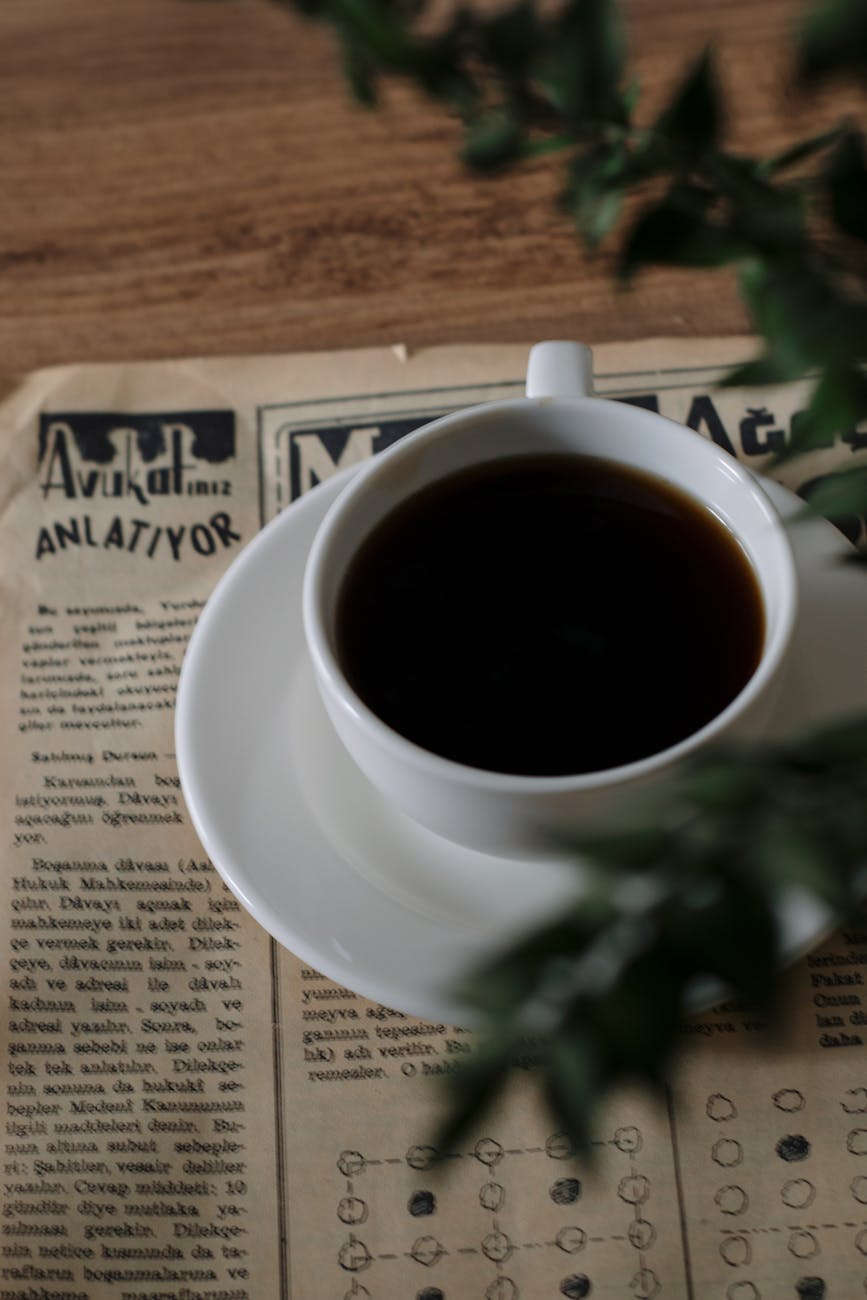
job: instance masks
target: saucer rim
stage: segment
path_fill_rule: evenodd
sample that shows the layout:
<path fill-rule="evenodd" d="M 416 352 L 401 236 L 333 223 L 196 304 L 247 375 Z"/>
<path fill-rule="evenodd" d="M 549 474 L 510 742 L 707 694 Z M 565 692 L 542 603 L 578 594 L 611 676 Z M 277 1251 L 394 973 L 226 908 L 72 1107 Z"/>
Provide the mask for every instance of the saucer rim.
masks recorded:
<path fill-rule="evenodd" d="M 182 793 L 196 833 L 223 881 L 267 934 L 303 962 L 364 997 L 429 1021 L 467 1024 L 467 1016 L 448 1006 L 446 989 L 431 986 L 426 993 L 396 988 L 394 981 L 335 958 L 330 953 L 299 930 L 272 903 L 248 865 L 240 861 L 234 847 L 226 843 L 207 811 L 208 797 L 204 765 L 196 763 L 195 706 L 200 694 L 200 683 L 195 680 L 199 659 L 207 654 L 212 625 L 217 623 L 236 589 L 242 589 L 266 549 L 286 530 L 301 530 L 301 520 L 318 522 L 347 481 L 360 471 L 358 466 L 350 466 L 334 475 L 281 512 L 261 528 L 220 578 L 200 615 L 189 642 L 179 676 L 175 717 L 175 747 Z M 795 961 L 828 935 L 828 922 L 811 902 L 812 921 L 809 936 L 786 950 L 785 964 Z M 778 484 L 759 478 L 762 485 L 784 518 L 800 505 L 797 496 Z M 430 926 L 429 918 L 413 913 L 415 924 Z M 300 655 L 307 655 L 303 633 L 299 635 Z M 343 857 L 340 865 L 364 879 Z M 365 880 L 368 891 L 375 893 L 377 888 Z M 299 854 L 303 871 L 307 864 Z"/>

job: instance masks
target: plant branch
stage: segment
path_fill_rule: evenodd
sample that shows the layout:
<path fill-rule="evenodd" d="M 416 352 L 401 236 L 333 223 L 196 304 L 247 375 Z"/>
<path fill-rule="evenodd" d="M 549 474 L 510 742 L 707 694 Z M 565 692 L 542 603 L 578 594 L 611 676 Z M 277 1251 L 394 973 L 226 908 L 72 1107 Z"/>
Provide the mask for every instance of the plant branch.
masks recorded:
<path fill-rule="evenodd" d="M 812 397 L 780 459 L 846 438 L 867 418 L 867 141 L 851 121 L 797 142 L 770 157 L 744 157 L 725 147 L 726 112 L 711 49 L 688 68 L 669 102 L 651 125 L 638 124 L 639 89 L 628 76 L 623 22 L 616 0 L 568 0 L 553 16 L 543 17 L 525 0 L 489 16 L 460 9 L 433 34 L 425 34 L 425 0 L 274 0 L 334 26 L 350 82 L 359 101 L 374 106 L 382 77 L 404 77 L 458 116 L 464 126 L 463 157 L 472 168 L 501 177 L 541 154 L 555 156 L 564 170 L 560 201 L 591 251 L 621 226 L 625 199 L 634 194 L 644 202 L 621 235 L 620 277 L 630 283 L 649 265 L 732 268 L 764 351 L 725 382 L 756 385 L 811 378 Z M 865 884 L 860 871 L 867 848 L 867 719 L 861 718 L 781 746 L 718 753 L 687 769 L 680 785 L 647 825 L 631 831 L 576 837 L 569 847 L 591 873 L 592 886 L 554 920 L 477 971 L 462 992 L 487 1027 L 479 1050 L 453 1083 L 441 1149 L 447 1152 L 499 1093 L 530 1032 L 549 1104 L 577 1144 L 586 1143 L 595 1103 L 610 1089 L 628 1081 L 659 1087 L 676 1049 L 682 1014 L 712 987 L 769 1010 L 783 942 L 781 905 L 793 889 L 806 893 L 838 921 L 852 912 Z M 841 75 L 867 83 L 867 6 L 863 0 L 823 0 L 806 13 L 795 51 L 803 89 Z M 810 504 L 827 515 L 867 513 L 867 470 L 858 467 L 827 479 Z"/>

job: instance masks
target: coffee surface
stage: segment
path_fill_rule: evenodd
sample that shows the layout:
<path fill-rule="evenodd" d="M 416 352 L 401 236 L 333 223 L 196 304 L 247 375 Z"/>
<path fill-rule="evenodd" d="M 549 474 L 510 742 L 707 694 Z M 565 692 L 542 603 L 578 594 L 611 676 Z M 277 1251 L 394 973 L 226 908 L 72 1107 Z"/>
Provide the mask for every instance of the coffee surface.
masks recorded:
<path fill-rule="evenodd" d="M 452 475 L 406 500 L 369 535 L 354 558 L 339 594 L 336 624 L 337 657 L 352 686 L 365 703 L 394 730 L 432 752 L 474 767 L 523 775 L 563 775 L 605 770 L 663 750 L 703 727 L 737 695 L 758 665 L 764 637 L 763 601 L 750 562 L 726 526 L 704 506 L 656 477 L 606 461 L 560 453 L 509 458 Z"/>

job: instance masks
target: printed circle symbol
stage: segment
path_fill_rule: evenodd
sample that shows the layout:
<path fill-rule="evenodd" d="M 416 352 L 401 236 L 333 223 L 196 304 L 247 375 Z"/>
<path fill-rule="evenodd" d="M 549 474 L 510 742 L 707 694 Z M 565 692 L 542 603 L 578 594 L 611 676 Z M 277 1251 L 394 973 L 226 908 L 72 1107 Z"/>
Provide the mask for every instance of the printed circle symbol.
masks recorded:
<path fill-rule="evenodd" d="M 545 1144 L 546 1153 L 550 1158 L 561 1160 L 570 1159 L 575 1153 L 575 1146 L 567 1133 L 561 1131 L 549 1136 Z"/>
<path fill-rule="evenodd" d="M 739 1141 L 729 1138 L 721 1138 L 714 1143 L 711 1153 L 713 1161 L 723 1167 L 735 1167 L 743 1161 L 743 1149 Z"/>
<path fill-rule="evenodd" d="M 655 1229 L 652 1223 L 647 1220 L 638 1218 L 632 1221 L 629 1225 L 627 1232 L 628 1238 L 632 1246 L 639 1250 L 647 1250 L 653 1245 L 656 1239 Z"/>
<path fill-rule="evenodd" d="M 344 1150 L 337 1159 L 337 1166 L 340 1172 L 347 1178 L 354 1178 L 365 1169 L 366 1162 L 360 1152 L 351 1150 Z"/>
<path fill-rule="evenodd" d="M 564 1206 L 576 1203 L 581 1198 L 582 1188 L 580 1180 L 576 1178 L 561 1178 L 556 1181 L 549 1190 L 550 1199 L 557 1205 Z"/>
<path fill-rule="evenodd" d="M 417 1293 L 416 1300 L 445 1300 L 444 1292 L 438 1287 L 425 1287 Z"/>
<path fill-rule="evenodd" d="M 487 1210 L 493 1212 L 499 1211 L 503 1207 L 505 1200 L 505 1189 L 497 1182 L 488 1182 L 481 1187 L 479 1194 L 480 1205 Z"/>
<path fill-rule="evenodd" d="M 853 1130 L 848 1134 L 846 1144 L 847 1150 L 852 1154 L 859 1156 L 867 1154 L 867 1129 L 861 1128 Z"/>
<path fill-rule="evenodd" d="M 434 1236 L 418 1236 L 412 1244 L 412 1248 L 409 1252 L 416 1264 L 423 1264 L 427 1270 L 445 1255 L 446 1251 Z"/>
<path fill-rule="evenodd" d="M 800 1178 L 787 1181 L 781 1188 L 781 1198 L 784 1204 L 790 1208 L 797 1209 L 803 1209 L 812 1204 L 816 1193 L 814 1185 L 806 1179 Z"/>
<path fill-rule="evenodd" d="M 356 1272 L 366 1269 L 372 1261 L 372 1255 L 364 1243 L 354 1236 L 350 1236 L 349 1240 L 342 1244 L 338 1252 L 338 1263 L 345 1271 Z"/>
<path fill-rule="evenodd" d="M 709 1096 L 706 1103 L 706 1115 L 715 1122 L 725 1122 L 737 1117 L 737 1109 L 733 1101 L 722 1093 L 714 1093 Z"/>
<path fill-rule="evenodd" d="M 634 1126 L 622 1126 L 615 1131 L 613 1142 L 619 1151 L 629 1154 L 634 1154 L 640 1151 L 642 1147 L 642 1139 L 640 1131 Z"/>
<path fill-rule="evenodd" d="M 512 1279 L 505 1277 L 499 1277 L 489 1285 L 485 1292 L 485 1300 L 518 1300 L 519 1294 L 517 1286 Z"/>
<path fill-rule="evenodd" d="M 513 1245 L 507 1235 L 497 1230 L 486 1235 L 482 1242 L 482 1250 L 486 1257 L 494 1262 L 501 1263 L 508 1259 L 513 1251 Z"/>
<path fill-rule="evenodd" d="M 740 1235 L 726 1236 L 720 1245 L 720 1254 L 725 1263 L 733 1267 L 741 1267 L 751 1262 L 751 1247 L 748 1239 Z"/>
<path fill-rule="evenodd" d="M 803 1109 L 805 1105 L 805 1099 L 802 1093 L 796 1089 L 782 1089 L 775 1093 L 772 1098 L 774 1106 L 778 1109 L 787 1113 L 795 1113 Z"/>
<path fill-rule="evenodd" d="M 726 1296 L 727 1300 L 761 1300 L 761 1293 L 752 1281 L 738 1281 L 731 1284 L 726 1292 Z"/>
<path fill-rule="evenodd" d="M 867 1176 L 860 1175 L 853 1179 L 850 1186 L 853 1197 L 861 1204 L 867 1204 Z"/>
<path fill-rule="evenodd" d="M 590 1279 L 585 1274 L 571 1274 L 561 1281 L 559 1289 L 561 1294 L 569 1300 L 583 1300 L 590 1295 L 592 1289 Z"/>
<path fill-rule="evenodd" d="M 630 1285 L 636 1300 L 652 1300 L 660 1291 L 660 1284 L 655 1274 L 652 1270 L 641 1268 L 631 1280 Z"/>
<path fill-rule="evenodd" d="M 555 1239 L 555 1244 L 564 1252 L 572 1254 L 580 1252 L 586 1246 L 586 1233 L 577 1226 L 568 1226 L 560 1230 Z"/>
<path fill-rule="evenodd" d="M 406 1153 L 406 1161 L 410 1168 L 417 1171 L 424 1171 L 432 1167 L 436 1161 L 438 1153 L 434 1147 L 422 1145 L 413 1145 Z"/>
<path fill-rule="evenodd" d="M 867 1256 L 867 1228 L 862 1228 L 855 1237 L 855 1245 L 859 1252 Z"/>
<path fill-rule="evenodd" d="M 411 1257 L 424 1267 L 429 1267 L 437 1263 L 440 1258 L 445 1254 L 445 1250 L 439 1241 L 434 1236 L 423 1236 L 416 1239 L 410 1251 Z"/>
<path fill-rule="evenodd" d="M 648 1179 L 642 1175 L 630 1175 L 620 1180 L 618 1187 L 618 1196 L 625 1202 L 631 1204 L 643 1204 L 648 1198 L 650 1194 L 650 1185 Z"/>
<path fill-rule="evenodd" d="M 503 1149 L 500 1143 L 490 1138 L 483 1138 L 478 1141 L 473 1152 L 474 1156 L 482 1163 L 493 1168 L 503 1157 Z"/>
<path fill-rule="evenodd" d="M 826 1293 L 826 1284 L 823 1278 L 812 1276 L 799 1278 L 796 1284 L 796 1294 L 800 1300 L 824 1300 Z"/>
<path fill-rule="evenodd" d="M 845 1096 L 850 1100 L 844 1100 L 840 1105 L 846 1114 L 859 1114 L 867 1112 L 867 1088 L 862 1086 L 847 1090 Z"/>
<path fill-rule="evenodd" d="M 806 1137 L 800 1134 L 788 1134 L 779 1139 L 775 1147 L 776 1154 L 784 1161 L 789 1163 L 802 1161 L 809 1157 L 811 1148 L 810 1143 Z"/>
<path fill-rule="evenodd" d="M 337 1211 L 339 1219 L 346 1225 L 355 1225 L 366 1221 L 368 1213 L 368 1208 L 364 1201 L 357 1197 L 347 1196 L 340 1200 Z"/>
<path fill-rule="evenodd" d="M 420 1190 L 412 1193 L 408 1200 L 407 1209 L 412 1217 L 421 1217 L 434 1214 L 436 1210 L 436 1199 L 434 1193 L 429 1190 Z"/>
<path fill-rule="evenodd" d="M 726 1215 L 737 1215 L 742 1213 L 749 1207 L 749 1199 L 745 1190 L 737 1185 L 726 1185 L 718 1189 L 714 1198 L 715 1202 L 722 1213 Z"/>
<path fill-rule="evenodd" d="M 788 1241 L 788 1249 L 796 1258 L 803 1259 L 814 1258 L 819 1252 L 819 1246 L 814 1234 L 804 1229 L 793 1231 Z"/>

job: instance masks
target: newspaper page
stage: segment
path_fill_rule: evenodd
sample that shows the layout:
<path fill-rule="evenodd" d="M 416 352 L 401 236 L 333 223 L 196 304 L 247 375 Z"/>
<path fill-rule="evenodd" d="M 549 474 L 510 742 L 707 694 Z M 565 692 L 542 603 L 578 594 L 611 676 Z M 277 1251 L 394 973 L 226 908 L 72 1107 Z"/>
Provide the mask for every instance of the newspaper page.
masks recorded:
<path fill-rule="evenodd" d="M 374 866 L 357 887 L 365 905 L 348 916 L 346 899 L 320 897 L 308 866 L 324 816 L 344 828 L 347 880 L 368 826 L 331 791 L 326 738 L 285 734 L 285 875 L 299 908 L 321 909 L 323 941 L 297 956 L 279 944 L 224 882 L 193 830 L 180 787 L 173 740 L 174 696 L 186 643 L 216 582 L 273 517 L 317 519 L 316 490 L 423 422 L 446 411 L 521 392 L 528 349 L 511 346 L 361 352 L 58 368 L 8 382 L 0 395 L 2 799 L 7 810 L 0 880 L 4 1108 L 0 1300 L 541 1300 L 553 1296 L 688 1300 L 850 1300 L 867 1286 L 867 1063 L 863 985 L 867 932 L 808 938 L 789 975 L 791 1030 L 773 1041 L 743 1007 L 725 1003 L 684 1025 L 685 1057 L 662 1108 L 634 1095 L 613 1099 L 594 1137 L 598 1158 L 588 1169 L 540 1108 L 528 1059 L 504 1103 L 440 1171 L 428 1144 L 444 1081 L 471 1043 L 466 1028 L 409 1014 L 384 932 L 380 999 L 364 998 L 375 977 L 329 979 L 382 903 Z M 678 419 L 760 470 L 786 439 L 805 401 L 804 387 L 742 392 L 715 387 L 724 367 L 749 351 L 745 340 L 657 342 L 596 348 L 597 389 Z M 797 722 L 867 703 L 857 641 L 867 598 L 834 561 L 845 543 L 826 524 L 810 555 L 805 641 L 789 690 Z M 867 433 L 856 430 L 787 471 L 798 490 L 865 453 Z M 263 776 L 245 765 L 257 738 L 239 742 L 228 818 Z M 250 870 L 271 851 L 268 807 L 246 831 Z M 279 718 L 301 664 L 288 662 L 267 685 Z M 415 960 L 403 970 L 408 984 L 424 980 L 424 926 Z M 301 528 L 286 573 L 302 571 L 308 534 Z M 242 662 L 213 713 L 240 697 Z M 473 897 L 479 916 L 497 911 L 495 896 Z M 266 637 L 252 609 L 249 644 Z M 328 921 L 343 906 L 343 932 Z M 842 521 L 852 539 L 863 522 Z"/>

